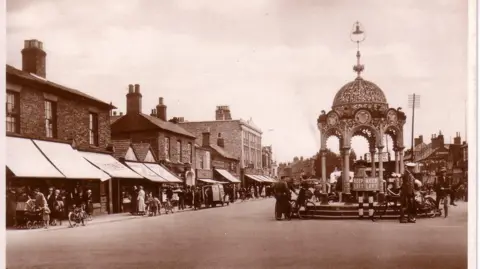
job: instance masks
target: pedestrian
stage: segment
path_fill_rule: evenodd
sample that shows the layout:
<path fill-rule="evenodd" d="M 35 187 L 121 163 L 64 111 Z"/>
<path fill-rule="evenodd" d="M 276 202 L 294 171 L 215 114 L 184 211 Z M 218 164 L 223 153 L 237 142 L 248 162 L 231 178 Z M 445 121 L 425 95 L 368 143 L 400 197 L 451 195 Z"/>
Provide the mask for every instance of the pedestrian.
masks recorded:
<path fill-rule="evenodd" d="M 62 220 L 64 212 L 65 203 L 64 202 L 64 198 L 63 198 L 59 189 L 56 189 L 53 198 L 54 202 L 53 203 L 51 218 L 52 216 L 52 223 L 56 224 L 57 220 L 59 223 L 59 225 L 62 225 Z"/>
<path fill-rule="evenodd" d="M 185 208 L 185 193 L 183 189 L 179 189 L 178 196 L 179 199 L 178 204 L 178 209 L 180 210 L 184 210 Z"/>
<path fill-rule="evenodd" d="M 406 165 L 405 172 L 402 178 L 403 180 L 401 188 L 400 196 L 401 206 L 401 210 L 400 223 L 415 223 L 416 221 L 415 219 L 416 211 L 414 191 L 415 179 L 413 175 L 413 168 L 417 165 L 413 163 L 407 163 Z M 405 210 L 407 214 L 407 218 L 405 218 Z"/>
<path fill-rule="evenodd" d="M 92 190 L 89 189 L 88 191 L 87 189 L 87 193 L 84 197 L 84 202 L 83 202 L 85 205 L 85 212 L 90 216 L 94 215 L 93 214 L 93 197 Z"/>
<path fill-rule="evenodd" d="M 447 176 L 447 169 L 443 166 L 440 170 L 439 176 L 435 179 L 434 186 L 435 191 L 436 195 L 436 206 L 437 210 L 439 210 L 440 202 L 441 199 L 447 199 L 446 197 L 448 194 L 450 188 L 451 190 L 451 182 L 449 178 Z"/>
<path fill-rule="evenodd" d="M 137 186 L 133 186 L 132 190 L 131 191 L 131 214 L 133 215 L 137 215 L 138 213 L 138 190 Z"/>
<path fill-rule="evenodd" d="M 48 209 L 48 204 L 46 199 L 42 192 L 41 194 L 39 187 L 34 190 L 35 196 L 35 204 L 42 214 L 42 218 L 44 223 L 44 228 L 48 230 L 50 219 L 50 214 L 51 212 L 49 208 Z"/>
<path fill-rule="evenodd" d="M 144 186 L 139 186 L 138 196 L 137 199 L 138 209 L 138 214 L 141 215 L 145 215 L 145 206 L 146 208 L 145 201 L 146 195 L 144 190 L 143 187 Z"/>

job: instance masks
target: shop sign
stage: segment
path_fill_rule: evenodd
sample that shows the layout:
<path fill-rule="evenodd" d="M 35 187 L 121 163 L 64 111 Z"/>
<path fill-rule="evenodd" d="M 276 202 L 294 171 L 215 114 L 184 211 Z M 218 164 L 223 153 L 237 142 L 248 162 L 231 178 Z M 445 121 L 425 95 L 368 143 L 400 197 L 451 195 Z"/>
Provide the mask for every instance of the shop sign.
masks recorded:
<path fill-rule="evenodd" d="M 379 191 L 378 178 L 374 177 L 366 177 L 364 178 L 353 178 L 353 186 L 352 190 L 357 191 Z"/>
<path fill-rule="evenodd" d="M 212 166 L 219 169 L 225 169 L 227 168 L 225 164 L 225 162 L 213 160 L 212 162 Z"/>
<path fill-rule="evenodd" d="M 197 169 L 196 176 L 197 174 L 197 178 L 202 179 L 211 179 L 213 178 L 213 174 L 211 170 Z"/>

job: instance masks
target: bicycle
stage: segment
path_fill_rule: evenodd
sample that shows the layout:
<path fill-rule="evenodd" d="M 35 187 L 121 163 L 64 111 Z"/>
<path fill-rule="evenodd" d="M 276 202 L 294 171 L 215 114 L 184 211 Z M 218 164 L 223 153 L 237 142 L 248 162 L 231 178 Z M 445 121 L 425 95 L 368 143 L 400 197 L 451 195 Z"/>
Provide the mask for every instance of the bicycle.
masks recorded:
<path fill-rule="evenodd" d="M 389 208 L 393 209 L 394 214 L 399 212 L 399 208 L 396 203 L 400 204 L 400 195 L 398 194 L 387 194 L 383 200 L 384 201 L 379 202 L 375 210 L 375 207 L 373 213 L 372 217 L 372 221 L 375 221 L 375 218 L 382 219 L 382 218 L 388 210 Z M 393 203 L 393 205 L 389 204 Z"/>
<path fill-rule="evenodd" d="M 299 219 L 308 219 L 313 218 L 314 214 L 314 212 L 315 204 L 309 199 L 304 199 L 306 200 L 302 204 L 298 204 L 298 201 L 294 200 L 291 201 L 292 208 L 291 213 L 291 214 L 295 214 L 297 215 Z"/>
<path fill-rule="evenodd" d="M 173 208 L 174 208 L 170 200 L 167 200 L 167 201 L 163 203 L 163 206 L 165 210 L 165 212 L 167 215 L 169 211 L 170 212 L 173 214 L 174 213 Z"/>
<path fill-rule="evenodd" d="M 440 199 L 439 204 L 443 204 L 444 218 L 447 218 L 448 216 L 449 200 L 448 196 L 450 195 L 447 192 L 451 189 L 449 188 L 442 188 L 442 189 L 444 192 L 441 198 Z M 442 214 L 440 210 L 440 215 Z"/>
<path fill-rule="evenodd" d="M 75 206 L 74 204 L 73 210 L 69 212 L 68 216 L 69 226 L 70 227 L 72 228 L 78 226 L 81 222 L 83 227 L 84 225 L 85 227 L 88 218 L 88 214 L 84 211 L 84 207 L 82 206 Z"/>

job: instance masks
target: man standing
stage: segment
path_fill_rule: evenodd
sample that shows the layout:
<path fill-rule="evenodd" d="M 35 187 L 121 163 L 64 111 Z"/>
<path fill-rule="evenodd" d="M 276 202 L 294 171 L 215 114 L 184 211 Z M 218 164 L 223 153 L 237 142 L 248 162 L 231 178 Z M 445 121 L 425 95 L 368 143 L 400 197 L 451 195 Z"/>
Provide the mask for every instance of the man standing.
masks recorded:
<path fill-rule="evenodd" d="M 438 210 L 440 205 L 440 200 L 448 195 L 449 191 L 450 188 L 451 190 L 451 181 L 447 176 L 447 171 L 445 167 L 440 168 L 440 174 L 436 179 L 434 185 L 435 190 L 436 194 L 436 206 Z M 452 205 L 453 201 L 451 201 Z"/>
<path fill-rule="evenodd" d="M 282 178 L 281 180 L 276 183 L 275 184 L 274 189 L 274 193 L 276 200 L 276 218 L 277 220 L 281 220 L 282 214 L 283 213 L 286 219 L 290 220 L 290 206 L 289 202 L 291 197 L 290 188 L 286 182 L 286 178 Z"/>
<path fill-rule="evenodd" d="M 415 179 L 413 175 L 413 168 L 417 165 L 414 163 L 407 163 L 405 172 L 402 178 L 403 180 L 401 188 L 400 198 L 401 204 L 401 210 L 400 223 L 414 223 L 416 222 L 415 218 L 416 212 L 414 196 L 414 189 Z M 407 211 L 407 220 L 405 217 L 405 211 Z"/>

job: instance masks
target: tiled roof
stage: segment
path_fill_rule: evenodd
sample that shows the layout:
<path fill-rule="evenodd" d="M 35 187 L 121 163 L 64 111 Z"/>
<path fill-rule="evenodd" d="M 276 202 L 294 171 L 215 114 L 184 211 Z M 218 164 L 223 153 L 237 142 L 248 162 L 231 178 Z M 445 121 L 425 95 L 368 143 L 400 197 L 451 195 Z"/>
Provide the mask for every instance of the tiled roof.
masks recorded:
<path fill-rule="evenodd" d="M 209 146 L 217 152 L 217 153 L 225 158 L 236 160 L 238 160 L 239 159 L 231 155 L 227 152 L 221 147 L 217 145 L 213 144 L 212 144 Z"/>
<path fill-rule="evenodd" d="M 139 162 L 140 161 L 144 161 L 150 149 L 151 148 L 149 143 L 133 143 L 131 144 L 135 154 L 137 157 Z"/>
<path fill-rule="evenodd" d="M 156 117 L 148 115 L 141 113 L 140 115 L 147 119 L 148 120 L 155 125 L 164 130 L 165 130 L 178 134 L 193 138 L 197 137 L 193 134 L 187 131 L 183 128 L 177 124 L 166 121 L 164 121 Z"/>
<path fill-rule="evenodd" d="M 119 115 L 113 116 L 114 115 L 110 116 L 110 124 L 112 124 L 116 121 L 122 117 L 124 116 L 117 116 Z"/>
<path fill-rule="evenodd" d="M 113 155 L 116 159 L 123 158 L 124 158 L 128 150 L 131 145 L 131 141 L 127 139 L 125 140 L 113 140 L 111 141 L 115 149 Z"/>
<path fill-rule="evenodd" d="M 78 90 L 67 87 L 47 80 L 40 77 L 35 76 L 27 72 L 18 69 L 10 65 L 6 65 L 6 71 L 7 75 L 10 75 L 18 78 L 24 80 L 35 83 L 41 84 L 60 91 L 66 92 L 94 101 L 103 105 L 109 106 L 112 108 L 117 108 L 109 104 L 96 98 L 84 93 Z"/>

